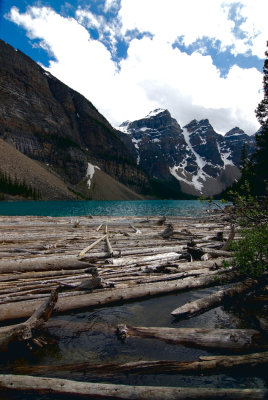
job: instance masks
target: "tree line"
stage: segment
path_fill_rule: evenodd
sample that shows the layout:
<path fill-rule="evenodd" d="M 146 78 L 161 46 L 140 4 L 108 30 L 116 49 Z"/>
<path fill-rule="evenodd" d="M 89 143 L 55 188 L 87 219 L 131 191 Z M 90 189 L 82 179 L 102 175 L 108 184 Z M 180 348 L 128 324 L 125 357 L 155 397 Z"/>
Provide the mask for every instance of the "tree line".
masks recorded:
<path fill-rule="evenodd" d="M 40 191 L 33 188 L 29 185 L 27 185 L 25 179 L 21 182 L 20 182 L 16 176 L 13 178 L 9 175 L 11 174 L 4 173 L 0 171 L 0 198 L 4 200 L 5 194 L 8 194 L 14 196 L 21 196 L 35 200 L 37 200 L 41 199 L 41 195 Z"/>

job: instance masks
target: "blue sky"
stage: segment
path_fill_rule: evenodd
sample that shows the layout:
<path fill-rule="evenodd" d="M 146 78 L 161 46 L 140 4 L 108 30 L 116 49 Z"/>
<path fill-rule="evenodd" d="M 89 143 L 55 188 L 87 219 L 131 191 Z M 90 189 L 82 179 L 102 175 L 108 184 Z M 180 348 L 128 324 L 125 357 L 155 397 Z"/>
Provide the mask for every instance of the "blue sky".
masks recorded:
<path fill-rule="evenodd" d="M 182 126 L 194 119 L 208 118 L 219 133 L 223 133 L 235 126 L 239 126 L 251 135 L 259 128 L 253 111 L 262 97 L 262 70 L 268 30 L 265 18 L 268 14 L 268 2 L 264 0 L 83 0 L 4 0 L 0 1 L 0 38 L 24 52 L 64 82 L 86 96 L 113 125 L 117 126 L 125 120 L 141 118 L 154 108 L 167 108 Z"/>

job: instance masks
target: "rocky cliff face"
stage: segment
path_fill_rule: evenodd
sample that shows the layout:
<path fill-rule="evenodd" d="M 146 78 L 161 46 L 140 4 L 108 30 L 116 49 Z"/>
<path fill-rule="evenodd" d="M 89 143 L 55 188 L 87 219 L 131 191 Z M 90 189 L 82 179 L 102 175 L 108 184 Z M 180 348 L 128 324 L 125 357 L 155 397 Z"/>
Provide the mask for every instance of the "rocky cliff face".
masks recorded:
<path fill-rule="evenodd" d="M 239 165 L 243 144 L 245 143 L 249 156 L 255 149 L 255 137 L 248 136 L 240 128 L 234 128 L 224 136 L 217 134 L 207 119 L 199 121 L 194 120 L 182 128 L 174 118 L 172 118 L 168 110 L 158 109 L 148 114 L 145 118 L 133 122 L 127 121 L 120 125 L 122 139 L 135 158 L 137 163 L 151 176 L 174 184 L 174 177 L 180 184 L 183 192 L 194 195 L 212 195 L 220 192 L 240 176 Z"/>
<path fill-rule="evenodd" d="M 85 178 L 88 162 L 98 165 L 102 170 L 131 187 L 136 189 L 148 184 L 148 178 L 133 161 L 130 154 L 121 140 L 117 132 L 109 123 L 87 99 L 61 82 L 43 69 L 27 56 L 0 40 L 0 137 L 24 154 L 48 166 L 69 184 L 76 185 Z"/>

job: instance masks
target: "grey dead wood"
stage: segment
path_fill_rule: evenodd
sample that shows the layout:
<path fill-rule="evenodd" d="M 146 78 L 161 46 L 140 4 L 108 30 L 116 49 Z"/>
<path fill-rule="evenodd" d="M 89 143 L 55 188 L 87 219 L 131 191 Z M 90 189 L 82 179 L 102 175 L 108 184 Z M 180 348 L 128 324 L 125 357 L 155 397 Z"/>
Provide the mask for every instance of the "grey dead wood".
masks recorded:
<path fill-rule="evenodd" d="M 47 270 L 78 269 L 83 269 L 87 267 L 87 263 L 81 261 L 77 259 L 77 256 L 73 255 L 62 255 L 58 256 L 52 256 L 36 257 L 18 260 L 0 260 L 0 274 L 7 273 L 16 272 L 43 271 Z"/>
<path fill-rule="evenodd" d="M 214 275 L 205 276 L 201 276 L 196 278 L 190 277 L 169 282 L 160 282 L 137 285 L 124 288 L 102 290 L 85 295 L 70 296 L 67 302 L 59 296 L 59 300 L 55 309 L 59 313 L 71 310 L 105 305 L 118 302 L 149 297 L 167 293 L 177 292 L 182 290 L 210 286 L 214 284 L 219 284 L 220 278 L 215 279 Z M 18 307 L 12 303 L 10 304 L 0 305 L 0 321 L 18 318 L 24 318 L 30 316 L 35 308 L 39 306 L 41 302 L 35 301 L 26 301 L 24 302 L 20 302 L 20 307 Z M 238 276 L 237 272 L 230 271 L 232 272 L 222 274 L 221 278 L 226 282 L 234 279 Z"/>
<path fill-rule="evenodd" d="M 265 341 L 260 332 L 253 329 L 217 329 L 195 328 L 174 328 L 152 327 L 140 327 L 124 326 L 124 337 L 133 337 L 154 338 L 173 344 L 181 344 L 192 347 L 197 347 L 215 349 L 222 349 L 234 351 L 243 351 L 251 349 L 265 349 Z M 120 324 L 117 330 L 120 336 L 121 327 Z"/>
<path fill-rule="evenodd" d="M 174 387 L 144 386 L 132 386 L 122 385 L 73 381 L 64 379 L 37 377 L 22 375 L 0 375 L 0 388 L 4 390 L 24 392 L 32 392 L 40 394 L 48 393 L 52 395 L 60 394 L 65 396 L 68 395 L 74 395 L 79 398 L 84 398 L 89 396 L 106 399 L 144 400 L 144 399 L 153 400 L 167 400 L 190 399 L 247 399 L 265 399 L 268 393 L 266 389 L 226 389 L 204 388 Z"/>
<path fill-rule="evenodd" d="M 0 349 L 6 349 L 11 342 L 28 340 L 32 338 L 34 329 L 40 329 L 44 323 L 48 320 L 53 310 L 58 298 L 58 290 L 52 290 L 50 295 L 48 299 L 44 302 L 36 309 L 28 320 L 20 324 L 11 327 L 0 327 Z"/>
<path fill-rule="evenodd" d="M 250 290 L 258 286 L 258 281 L 249 277 L 247 280 L 234 284 L 231 288 L 219 290 L 211 295 L 202 298 L 192 302 L 187 303 L 184 305 L 175 309 L 171 313 L 173 316 L 182 318 L 183 317 L 188 317 L 193 316 L 200 313 L 217 306 L 224 301 L 240 294 L 245 293 Z"/>

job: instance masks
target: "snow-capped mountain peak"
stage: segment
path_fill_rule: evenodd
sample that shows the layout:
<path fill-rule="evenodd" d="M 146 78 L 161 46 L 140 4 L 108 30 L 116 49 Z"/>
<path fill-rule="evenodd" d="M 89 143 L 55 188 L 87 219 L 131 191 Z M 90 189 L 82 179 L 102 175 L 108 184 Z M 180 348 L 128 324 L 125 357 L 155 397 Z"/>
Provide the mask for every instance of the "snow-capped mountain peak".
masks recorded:
<path fill-rule="evenodd" d="M 134 156 L 138 164 L 153 178 L 172 183 L 174 178 L 179 182 L 183 192 L 196 195 L 212 195 L 220 192 L 235 179 L 239 177 L 239 165 L 243 144 L 246 144 L 249 156 L 253 151 L 255 144 L 255 138 L 247 135 L 240 129 L 236 127 L 223 136 L 215 131 L 208 119 L 193 120 L 182 129 L 178 122 L 170 115 L 169 111 L 160 108 L 150 112 L 145 118 L 131 122 L 127 121 L 121 125 L 120 130 L 124 133 L 120 136 Z"/>
<path fill-rule="evenodd" d="M 168 112 L 168 110 L 160 108 L 156 109 L 150 112 L 149 113 L 146 117 L 145 115 L 145 118 L 149 118 L 154 117 L 158 115 L 163 113 Z"/>

